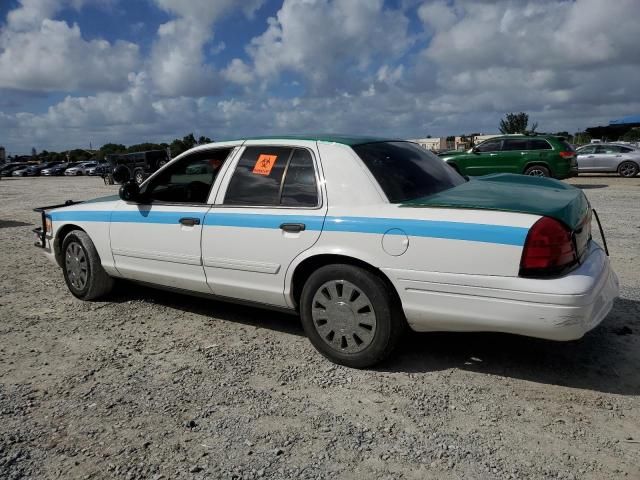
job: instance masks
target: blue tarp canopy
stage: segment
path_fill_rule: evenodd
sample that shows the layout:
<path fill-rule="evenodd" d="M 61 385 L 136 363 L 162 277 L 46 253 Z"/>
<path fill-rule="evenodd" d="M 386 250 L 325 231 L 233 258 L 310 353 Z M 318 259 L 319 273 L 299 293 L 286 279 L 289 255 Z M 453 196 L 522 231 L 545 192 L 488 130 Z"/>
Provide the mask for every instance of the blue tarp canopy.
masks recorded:
<path fill-rule="evenodd" d="M 615 125 L 636 124 L 640 124 L 640 114 L 638 115 L 632 115 L 624 117 L 619 119 L 613 120 L 609 122 L 609 125 Z"/>

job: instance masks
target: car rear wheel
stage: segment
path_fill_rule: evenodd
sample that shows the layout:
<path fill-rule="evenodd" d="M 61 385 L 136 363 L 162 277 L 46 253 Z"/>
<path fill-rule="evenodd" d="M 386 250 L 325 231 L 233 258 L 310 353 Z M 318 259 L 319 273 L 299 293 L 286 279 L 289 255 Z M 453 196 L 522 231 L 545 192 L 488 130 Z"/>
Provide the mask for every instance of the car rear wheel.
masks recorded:
<path fill-rule="evenodd" d="M 627 178 L 636 176 L 638 174 L 639 168 L 637 164 L 631 161 L 625 161 L 620 164 L 618 168 L 618 173 L 622 176 Z"/>
<path fill-rule="evenodd" d="M 312 274 L 306 282 L 302 292 L 300 305 L 302 322 L 305 332 L 316 349 L 333 362 L 355 368 L 365 368 L 377 364 L 389 356 L 397 345 L 405 329 L 406 323 L 398 301 L 394 297 L 389 286 L 380 278 L 364 269 L 355 266 L 338 264 L 324 266 Z"/>
<path fill-rule="evenodd" d="M 527 168 L 524 173 L 525 175 L 543 177 L 549 177 L 550 175 L 549 169 L 543 166 L 534 165 Z"/>
<path fill-rule="evenodd" d="M 135 182 L 139 185 L 143 182 L 145 178 L 144 173 L 142 170 L 136 170 L 134 173 L 134 178 Z"/>
<path fill-rule="evenodd" d="M 115 280 L 107 274 L 103 268 L 98 254 L 93 243 L 88 235 L 80 230 L 73 230 L 64 239 L 62 248 L 63 258 L 63 272 L 66 284 L 73 295 L 83 300 L 93 300 L 104 296 L 112 290 Z"/>

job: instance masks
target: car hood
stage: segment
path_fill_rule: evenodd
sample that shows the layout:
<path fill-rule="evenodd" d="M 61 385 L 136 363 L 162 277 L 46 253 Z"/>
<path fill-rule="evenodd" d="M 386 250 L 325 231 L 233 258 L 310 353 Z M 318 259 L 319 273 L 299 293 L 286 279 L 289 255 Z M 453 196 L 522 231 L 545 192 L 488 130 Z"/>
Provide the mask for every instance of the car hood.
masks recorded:
<path fill-rule="evenodd" d="M 587 198 L 580 189 L 553 179 L 511 174 L 494 174 L 475 178 L 454 188 L 426 197 L 404 202 L 402 207 L 419 207 L 464 208 L 483 210 L 492 210 L 531 214 L 552 217 L 562 222 L 573 230 L 579 228 L 590 207 Z"/>

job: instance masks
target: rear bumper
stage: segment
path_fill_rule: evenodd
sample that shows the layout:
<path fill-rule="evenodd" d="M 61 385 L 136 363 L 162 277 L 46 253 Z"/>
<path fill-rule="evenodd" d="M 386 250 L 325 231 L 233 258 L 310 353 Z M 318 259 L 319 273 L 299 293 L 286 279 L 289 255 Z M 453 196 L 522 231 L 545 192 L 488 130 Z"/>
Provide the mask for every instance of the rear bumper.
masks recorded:
<path fill-rule="evenodd" d="M 580 267 L 563 277 L 554 279 L 531 279 L 516 277 L 497 277 L 390 270 L 386 271 L 396 286 L 408 321 L 412 329 L 418 331 L 489 331 L 510 333 L 561 341 L 578 339 L 601 322 L 611 310 L 614 300 L 619 294 L 618 280 L 610 265 L 609 259 L 598 245 L 592 242 L 588 256 Z"/>

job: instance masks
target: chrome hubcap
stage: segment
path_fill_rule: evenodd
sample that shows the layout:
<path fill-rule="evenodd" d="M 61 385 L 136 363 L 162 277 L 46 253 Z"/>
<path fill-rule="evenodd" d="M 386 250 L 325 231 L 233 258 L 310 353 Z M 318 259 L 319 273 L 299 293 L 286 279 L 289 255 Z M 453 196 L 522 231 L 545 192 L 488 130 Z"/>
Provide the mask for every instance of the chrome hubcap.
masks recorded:
<path fill-rule="evenodd" d="M 531 176 L 535 176 L 544 177 L 545 175 L 545 174 L 542 170 L 536 169 L 534 169 L 529 172 L 530 177 Z"/>
<path fill-rule="evenodd" d="M 322 340 L 335 350 L 346 353 L 357 353 L 368 347 L 374 339 L 376 330 L 376 316 L 370 300 L 357 286 L 345 280 L 333 280 L 324 284 L 318 289 L 313 298 L 312 309 L 312 317 L 315 328 Z"/>
<path fill-rule="evenodd" d="M 82 290 L 86 286 L 88 277 L 88 269 L 87 260 L 83 249 L 79 243 L 75 242 L 71 242 L 67 247 L 65 254 L 65 262 L 67 274 L 70 282 L 73 287 L 78 290 Z"/>

